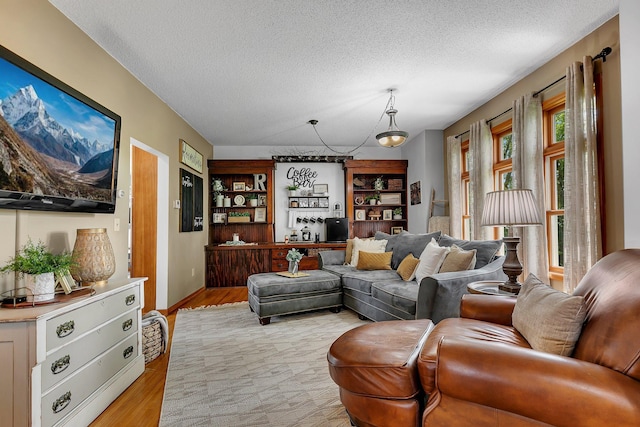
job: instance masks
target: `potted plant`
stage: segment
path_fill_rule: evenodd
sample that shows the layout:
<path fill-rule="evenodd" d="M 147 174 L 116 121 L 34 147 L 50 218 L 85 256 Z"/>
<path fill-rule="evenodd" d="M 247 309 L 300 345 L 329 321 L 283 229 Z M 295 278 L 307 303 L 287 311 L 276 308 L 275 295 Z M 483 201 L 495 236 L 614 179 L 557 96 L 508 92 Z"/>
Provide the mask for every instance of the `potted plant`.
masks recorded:
<path fill-rule="evenodd" d="M 291 197 L 295 197 L 296 196 L 296 192 L 299 188 L 299 186 L 295 184 L 289 184 L 291 185 L 287 185 L 286 188 L 289 192 L 289 196 Z"/>
<path fill-rule="evenodd" d="M 403 214 L 402 208 L 398 207 L 393 210 L 393 219 L 397 220 L 402 219 L 402 212 Z"/>
<path fill-rule="evenodd" d="M 289 263 L 288 272 L 294 275 L 298 274 L 299 263 L 303 256 L 303 254 L 299 252 L 296 248 L 291 248 L 288 252 L 286 256 L 286 260 L 290 262 Z"/>
<path fill-rule="evenodd" d="M 365 196 L 365 202 L 369 203 L 371 205 L 375 205 L 377 204 L 379 199 L 380 199 L 380 195 L 378 194 L 372 194 L 374 195 L 369 195 Z"/>
<path fill-rule="evenodd" d="M 216 200 L 216 207 L 223 207 L 223 201 L 224 197 L 223 192 L 227 190 L 224 185 L 221 179 L 213 177 L 212 180 L 212 186 L 213 194 Z"/>
<path fill-rule="evenodd" d="M 258 196 L 255 194 L 249 194 L 245 197 L 248 202 L 250 206 L 254 207 L 258 206 Z"/>
<path fill-rule="evenodd" d="M 30 238 L 28 241 L 12 259 L 4 266 L 0 268 L 0 272 L 6 273 L 11 271 L 16 273 L 21 277 L 25 276 L 25 285 L 32 293 L 34 302 L 46 301 L 54 298 L 55 294 L 55 273 L 62 274 L 71 268 L 74 264 L 72 254 L 68 252 L 64 252 L 56 255 L 47 250 L 43 242 L 34 243 Z"/>
<path fill-rule="evenodd" d="M 250 222 L 250 216 L 249 212 L 229 212 L 228 217 L 228 222 L 231 223 L 239 223 Z"/>

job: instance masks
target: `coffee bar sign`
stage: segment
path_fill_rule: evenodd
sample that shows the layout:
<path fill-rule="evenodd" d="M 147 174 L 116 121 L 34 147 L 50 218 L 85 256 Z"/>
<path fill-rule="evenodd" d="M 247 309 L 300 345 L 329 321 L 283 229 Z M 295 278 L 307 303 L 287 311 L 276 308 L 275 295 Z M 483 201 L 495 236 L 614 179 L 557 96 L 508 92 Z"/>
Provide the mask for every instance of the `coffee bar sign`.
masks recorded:
<path fill-rule="evenodd" d="M 293 184 L 301 188 L 307 188 L 311 189 L 315 183 L 315 181 L 318 176 L 318 172 L 311 169 L 312 168 L 306 167 L 297 168 L 295 167 L 290 167 L 287 172 L 287 179 L 291 180 Z"/>

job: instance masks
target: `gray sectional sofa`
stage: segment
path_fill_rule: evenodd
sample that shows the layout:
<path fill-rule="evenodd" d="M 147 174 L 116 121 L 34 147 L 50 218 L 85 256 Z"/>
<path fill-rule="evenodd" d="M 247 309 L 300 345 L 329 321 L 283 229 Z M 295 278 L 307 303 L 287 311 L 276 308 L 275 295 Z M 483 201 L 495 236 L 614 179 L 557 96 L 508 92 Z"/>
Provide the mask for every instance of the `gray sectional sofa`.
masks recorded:
<path fill-rule="evenodd" d="M 374 239 L 387 239 L 386 252 L 393 251 L 391 264 L 392 270 L 359 270 L 349 265 L 344 265 L 346 251 L 326 251 L 318 253 L 320 268 L 340 276 L 343 293 L 343 305 L 358 313 L 362 317 L 376 321 L 393 320 L 404 320 L 428 318 L 436 323 L 445 318 L 459 317 L 459 308 L 462 295 L 467 293 L 467 284 L 478 280 L 507 280 L 501 269 L 505 257 L 496 255 L 502 246 L 502 241 L 467 241 L 455 239 L 439 232 L 426 234 L 413 234 L 405 232 L 395 235 L 377 232 Z M 434 274 L 425 278 L 419 284 L 414 280 L 405 282 L 395 270 L 407 254 L 412 253 L 417 259 L 431 239 L 435 238 L 440 246 L 450 246 L 454 244 L 465 250 L 476 249 L 476 269 Z"/>

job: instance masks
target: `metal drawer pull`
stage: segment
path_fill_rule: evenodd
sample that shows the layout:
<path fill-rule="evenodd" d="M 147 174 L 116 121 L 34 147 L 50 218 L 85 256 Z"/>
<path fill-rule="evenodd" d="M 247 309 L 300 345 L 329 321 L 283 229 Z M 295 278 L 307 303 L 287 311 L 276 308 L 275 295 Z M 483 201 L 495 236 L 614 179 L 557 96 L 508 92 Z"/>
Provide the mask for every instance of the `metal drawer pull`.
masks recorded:
<path fill-rule="evenodd" d="M 128 346 L 123 352 L 123 357 L 126 359 L 132 356 L 134 350 L 133 346 Z"/>
<path fill-rule="evenodd" d="M 125 302 L 127 306 L 131 305 L 135 302 L 135 298 L 136 300 L 135 294 L 133 294 L 126 297 Z"/>
<path fill-rule="evenodd" d="M 51 370 L 54 375 L 62 372 L 67 369 L 70 365 L 70 355 L 67 355 L 63 357 L 52 363 L 51 368 Z"/>
<path fill-rule="evenodd" d="M 65 409 L 69 404 L 71 401 L 71 393 L 72 392 L 68 391 L 54 402 L 52 406 L 53 413 L 58 413 Z"/>
<path fill-rule="evenodd" d="M 127 331 L 132 328 L 133 320 L 131 319 L 127 319 L 129 320 L 124 321 L 122 325 L 122 329 L 123 331 Z"/>
<path fill-rule="evenodd" d="M 56 330 L 57 335 L 60 339 L 67 336 L 74 332 L 75 328 L 75 322 L 72 320 L 69 321 L 64 323 L 58 326 Z"/>

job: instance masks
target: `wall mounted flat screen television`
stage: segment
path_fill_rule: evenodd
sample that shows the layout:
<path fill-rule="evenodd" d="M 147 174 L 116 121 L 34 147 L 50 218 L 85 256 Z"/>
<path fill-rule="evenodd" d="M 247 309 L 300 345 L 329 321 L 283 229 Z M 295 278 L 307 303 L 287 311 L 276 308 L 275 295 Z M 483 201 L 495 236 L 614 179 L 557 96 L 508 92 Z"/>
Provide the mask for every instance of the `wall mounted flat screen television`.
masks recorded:
<path fill-rule="evenodd" d="M 115 212 L 121 117 L 92 100 L 0 45 L 0 208 L 72 212 L 111 213 Z"/>

